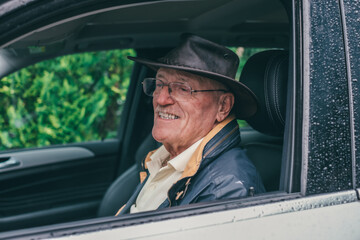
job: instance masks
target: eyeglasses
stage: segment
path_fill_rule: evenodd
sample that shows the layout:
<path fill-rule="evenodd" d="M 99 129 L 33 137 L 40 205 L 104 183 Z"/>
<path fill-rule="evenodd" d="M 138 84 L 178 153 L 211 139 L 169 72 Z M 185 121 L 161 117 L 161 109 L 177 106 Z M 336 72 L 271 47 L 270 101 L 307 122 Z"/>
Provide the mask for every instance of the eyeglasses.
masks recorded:
<path fill-rule="evenodd" d="M 229 91 L 224 89 L 204 90 L 193 90 L 188 83 L 184 82 L 175 82 L 165 83 L 161 80 L 154 78 L 145 78 L 143 82 L 142 81 L 144 93 L 149 96 L 155 97 L 159 95 L 161 91 L 164 86 L 167 86 L 169 94 L 174 100 L 179 101 L 185 101 L 189 99 L 193 92 L 213 92 L 218 91 L 227 92 Z"/>

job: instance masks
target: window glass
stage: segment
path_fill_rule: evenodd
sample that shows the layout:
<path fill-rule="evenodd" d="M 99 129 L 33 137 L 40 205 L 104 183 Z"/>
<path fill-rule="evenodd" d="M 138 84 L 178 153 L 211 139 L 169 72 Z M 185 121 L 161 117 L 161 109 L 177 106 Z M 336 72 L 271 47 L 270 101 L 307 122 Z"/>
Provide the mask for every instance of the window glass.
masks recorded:
<path fill-rule="evenodd" d="M 127 60 L 126 56 L 135 55 L 133 50 L 114 50 L 106 51 L 68 55 L 45 61 L 27 67 L 1 79 L 0 84 L 0 139 L 0 149 L 25 148 L 105 139 L 116 137 L 116 130 L 120 119 L 128 88 L 132 65 L 132 61 Z"/>
<path fill-rule="evenodd" d="M 308 165 L 306 193 L 312 194 L 352 189 L 352 168 L 350 139 L 349 110 L 348 83 L 347 77 L 344 44 L 342 30 L 342 21 L 340 13 L 339 2 L 326 0 L 324 1 L 312 1 L 304 8 L 310 11 L 303 14 L 307 17 L 304 32 L 309 39 L 305 43 L 305 48 L 308 53 L 309 59 L 305 60 L 309 82 L 309 130 L 307 138 L 308 142 Z"/>
<path fill-rule="evenodd" d="M 353 101 L 354 115 L 354 129 L 355 143 L 356 175 L 355 179 L 356 183 L 356 188 L 360 188 L 360 91 L 359 93 L 360 87 L 360 46 L 359 42 L 360 30 L 360 1 L 344 0 L 344 11 L 346 22 L 345 21 L 346 31 L 346 37 L 350 63 L 349 65 L 350 69 L 350 85 L 352 93 Z"/>

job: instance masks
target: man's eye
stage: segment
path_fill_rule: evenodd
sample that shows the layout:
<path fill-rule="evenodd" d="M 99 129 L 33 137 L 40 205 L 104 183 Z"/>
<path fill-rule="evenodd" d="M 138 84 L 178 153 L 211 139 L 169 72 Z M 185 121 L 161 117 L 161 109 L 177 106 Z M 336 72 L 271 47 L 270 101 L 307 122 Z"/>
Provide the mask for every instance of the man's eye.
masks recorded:
<path fill-rule="evenodd" d="M 185 86 L 179 85 L 175 85 L 173 86 L 174 90 L 181 92 L 188 92 L 188 88 Z"/>

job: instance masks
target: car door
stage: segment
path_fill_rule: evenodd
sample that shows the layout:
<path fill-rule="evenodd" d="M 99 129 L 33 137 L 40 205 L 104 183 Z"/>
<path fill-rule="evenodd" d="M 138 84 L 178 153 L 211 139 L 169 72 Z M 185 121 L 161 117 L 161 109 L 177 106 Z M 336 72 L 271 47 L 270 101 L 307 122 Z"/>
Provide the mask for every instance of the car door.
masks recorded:
<path fill-rule="evenodd" d="M 192 206 L 187 208 L 160 212 L 140 216 L 124 217 L 118 221 L 98 222 L 98 228 L 94 227 L 91 234 L 77 235 L 74 239 L 98 238 L 135 239 L 178 239 L 200 237 L 198 238 L 217 239 L 226 236 L 232 239 L 241 238 L 260 239 L 359 239 L 360 233 L 358 226 L 359 218 L 359 128 L 358 120 L 359 116 L 359 80 L 359 49 L 358 45 L 359 4 L 351 1 L 306 1 L 295 1 L 294 9 L 296 13 L 293 17 L 295 35 L 302 43 L 294 46 L 294 77 L 290 80 L 295 86 L 291 95 L 291 104 L 295 105 L 291 110 L 294 116 L 301 116 L 290 124 L 294 135 L 295 155 L 292 163 L 295 169 L 300 167 L 302 171 L 288 178 L 295 178 L 294 189 L 298 184 L 300 192 L 281 195 L 269 194 L 267 199 L 261 202 L 252 201 L 249 207 L 246 201 L 238 202 L 237 206 L 231 201 L 205 206 Z M 104 227 L 109 226 L 107 231 L 95 231 Z M 59 229 L 54 228 L 52 233 L 60 233 Z M 300 128 L 295 129 L 296 124 L 300 124 Z M 83 226 L 78 225 L 78 231 Z M 90 230 L 83 228 L 84 232 Z M 303 19 L 297 19 L 300 15 Z"/>

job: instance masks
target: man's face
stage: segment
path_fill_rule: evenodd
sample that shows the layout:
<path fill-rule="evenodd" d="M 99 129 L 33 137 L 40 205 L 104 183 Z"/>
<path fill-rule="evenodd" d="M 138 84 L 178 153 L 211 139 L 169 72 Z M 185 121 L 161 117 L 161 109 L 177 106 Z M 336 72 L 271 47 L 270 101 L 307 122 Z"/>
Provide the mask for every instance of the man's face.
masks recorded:
<path fill-rule="evenodd" d="M 152 132 L 153 136 L 157 141 L 162 142 L 172 157 L 177 155 L 189 147 L 198 140 L 205 136 L 216 124 L 216 118 L 219 107 L 218 100 L 218 92 L 208 92 L 194 93 L 185 101 L 178 102 L 169 95 L 168 87 L 164 86 L 160 93 L 153 98 L 154 116 L 154 124 Z M 156 77 L 165 83 L 176 82 L 187 82 L 193 90 L 216 89 L 211 80 L 200 79 L 195 75 L 171 69 L 160 68 L 157 73 Z"/>

